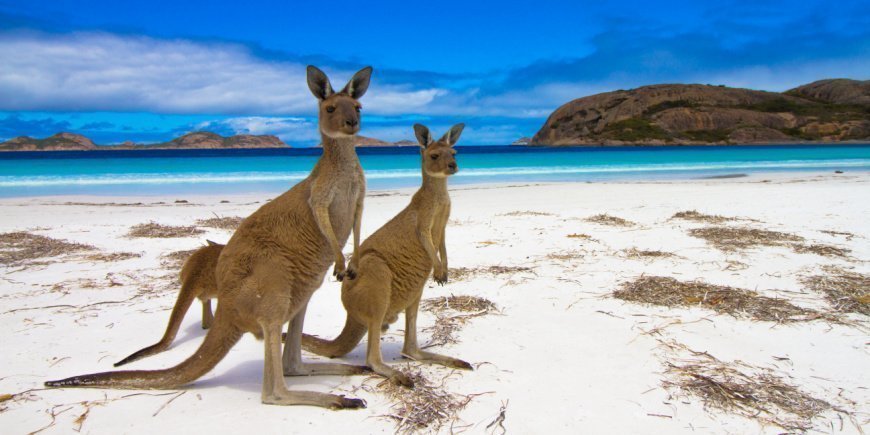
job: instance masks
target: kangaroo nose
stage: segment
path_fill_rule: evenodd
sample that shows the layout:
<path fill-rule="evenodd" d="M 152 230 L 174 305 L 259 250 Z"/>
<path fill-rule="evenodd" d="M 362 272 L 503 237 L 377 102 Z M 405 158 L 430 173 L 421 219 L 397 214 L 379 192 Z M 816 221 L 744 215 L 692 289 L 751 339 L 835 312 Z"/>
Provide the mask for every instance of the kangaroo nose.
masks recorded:
<path fill-rule="evenodd" d="M 357 126 L 359 122 L 356 120 L 346 120 L 346 125 L 353 127 Z"/>
<path fill-rule="evenodd" d="M 454 170 L 458 169 L 457 168 L 457 164 L 454 162 L 452 162 L 448 164 L 449 169 Z"/>

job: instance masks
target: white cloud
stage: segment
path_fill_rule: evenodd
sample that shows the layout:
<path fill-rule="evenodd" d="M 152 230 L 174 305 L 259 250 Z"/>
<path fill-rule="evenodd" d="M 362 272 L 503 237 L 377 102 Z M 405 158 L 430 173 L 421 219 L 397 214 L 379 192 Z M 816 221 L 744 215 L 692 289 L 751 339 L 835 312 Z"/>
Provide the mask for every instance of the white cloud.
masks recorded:
<path fill-rule="evenodd" d="M 306 85 L 304 64 L 285 61 L 274 61 L 258 58 L 242 45 L 87 32 L 66 34 L 20 33 L 0 33 L 0 79 L 0 110 L 97 111 L 144 111 L 160 113 L 267 114 L 314 114 L 316 105 Z M 411 89 L 407 86 L 376 86 L 377 92 L 362 98 L 368 112 L 388 114 L 413 112 L 430 103 L 441 91 L 437 89 Z M 354 71 L 330 71 L 334 87 L 341 88 Z"/>

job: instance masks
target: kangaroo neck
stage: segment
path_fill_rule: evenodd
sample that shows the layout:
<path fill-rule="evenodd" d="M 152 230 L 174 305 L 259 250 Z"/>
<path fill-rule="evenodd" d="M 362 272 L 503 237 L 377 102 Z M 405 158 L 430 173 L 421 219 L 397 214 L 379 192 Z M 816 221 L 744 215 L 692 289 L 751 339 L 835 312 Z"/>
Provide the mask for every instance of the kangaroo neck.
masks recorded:
<path fill-rule="evenodd" d="M 344 168 L 351 167 L 355 167 L 359 165 L 359 160 L 354 145 L 357 136 L 334 138 L 321 133 L 323 153 L 317 164 L 317 168 L 326 166 Z"/>
<path fill-rule="evenodd" d="M 421 192 L 434 197 L 448 199 L 447 180 L 447 176 L 438 177 L 430 175 L 423 169 L 422 174 L 423 179 L 421 188 Z"/>

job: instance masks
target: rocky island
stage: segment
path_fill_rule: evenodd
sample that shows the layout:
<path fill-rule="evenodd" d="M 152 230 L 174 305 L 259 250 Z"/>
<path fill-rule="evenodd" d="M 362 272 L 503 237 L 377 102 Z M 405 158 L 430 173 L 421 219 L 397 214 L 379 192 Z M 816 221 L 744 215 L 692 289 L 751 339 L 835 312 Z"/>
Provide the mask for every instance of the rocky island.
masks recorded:
<path fill-rule="evenodd" d="M 36 139 L 24 136 L 14 138 L 0 144 L 0 151 L 78 151 L 101 150 L 154 149 L 225 149 L 248 148 L 283 148 L 289 146 L 274 135 L 235 135 L 226 137 L 210 132 L 192 132 L 166 142 L 154 144 L 138 144 L 130 142 L 114 145 L 96 145 L 88 138 L 78 134 L 63 132 L 43 139 Z"/>
<path fill-rule="evenodd" d="M 870 82 L 845 79 L 831 79 L 814 82 L 781 93 L 696 84 L 672 84 L 654 85 L 593 95 L 571 101 L 555 110 L 531 140 L 531 145 L 666 145 L 699 144 L 746 144 L 855 141 L 870 140 Z"/>

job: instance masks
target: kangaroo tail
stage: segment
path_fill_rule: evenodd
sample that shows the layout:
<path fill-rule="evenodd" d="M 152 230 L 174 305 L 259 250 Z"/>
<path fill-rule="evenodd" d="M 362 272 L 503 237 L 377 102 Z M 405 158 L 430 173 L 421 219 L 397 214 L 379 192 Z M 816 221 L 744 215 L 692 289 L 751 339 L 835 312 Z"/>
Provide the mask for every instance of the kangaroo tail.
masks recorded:
<path fill-rule="evenodd" d="M 345 355 L 354 349 L 355 346 L 360 342 L 367 332 L 367 328 L 362 324 L 355 321 L 349 316 L 348 316 L 344 327 L 339 336 L 333 340 L 326 340 L 306 334 L 302 334 L 302 341 L 301 345 L 303 349 L 316 354 L 333 358 Z"/>
<path fill-rule="evenodd" d="M 165 351 L 175 339 L 183 319 L 197 295 L 190 278 L 183 283 L 175 305 L 172 310 L 168 324 L 164 334 L 160 341 L 154 344 L 144 348 L 130 355 L 118 362 L 114 364 L 115 368 L 143 358 Z"/>
<path fill-rule="evenodd" d="M 44 382 L 46 387 L 80 387 L 103 388 L 136 389 L 168 389 L 180 387 L 194 381 L 215 367 L 241 338 L 242 331 L 233 325 L 222 321 L 219 315 L 216 319 L 215 325 L 210 329 L 201 345 L 193 355 L 181 363 L 171 368 L 151 371 L 123 371 L 105 372 L 71 377 L 61 380 Z"/>

